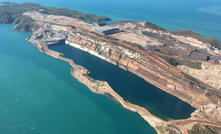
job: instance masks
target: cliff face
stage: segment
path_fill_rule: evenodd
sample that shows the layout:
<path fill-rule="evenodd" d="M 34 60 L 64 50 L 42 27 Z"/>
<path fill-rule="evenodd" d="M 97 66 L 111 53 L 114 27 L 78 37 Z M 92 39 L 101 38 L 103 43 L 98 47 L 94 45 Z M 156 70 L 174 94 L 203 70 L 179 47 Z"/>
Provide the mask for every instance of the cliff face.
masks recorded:
<path fill-rule="evenodd" d="M 210 85 L 215 88 L 221 90 L 221 65 L 215 65 L 207 63 L 204 63 L 200 66 L 202 66 L 202 69 L 195 69 L 185 66 L 181 65 L 183 66 L 178 66 L 179 69 L 184 72 L 202 81 L 203 81 L 209 85 Z"/>
<path fill-rule="evenodd" d="M 100 39 L 96 39 L 92 36 L 88 35 L 83 35 L 79 33 L 71 33 L 65 41 L 65 43 L 77 48 L 83 50 L 103 59 L 120 67 L 124 69 L 132 72 L 138 75 L 143 78 L 149 82 L 170 93 L 181 98 L 191 104 L 195 107 L 199 107 L 201 105 L 210 103 L 209 99 L 205 99 L 200 101 L 194 99 L 199 97 L 203 92 L 199 92 L 196 87 L 192 87 L 188 81 L 186 81 L 182 73 L 174 68 L 162 62 L 161 60 L 150 53 L 146 53 L 142 54 L 143 53 L 133 51 L 120 46 L 115 45 L 109 42 L 104 42 Z"/>

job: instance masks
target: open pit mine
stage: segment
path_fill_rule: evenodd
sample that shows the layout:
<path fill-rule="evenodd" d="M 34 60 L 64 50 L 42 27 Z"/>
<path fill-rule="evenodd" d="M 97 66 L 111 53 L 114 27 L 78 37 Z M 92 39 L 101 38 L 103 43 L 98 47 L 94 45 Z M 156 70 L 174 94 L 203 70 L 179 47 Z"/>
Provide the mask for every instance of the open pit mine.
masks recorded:
<path fill-rule="evenodd" d="M 81 20 L 62 16 L 45 14 L 45 12 L 34 10 L 30 10 L 22 14 L 35 20 L 33 23 L 38 26 L 38 30 L 33 30 L 32 36 L 27 38 L 27 41 L 31 42 L 40 52 L 67 62 L 72 66 L 71 75 L 87 86 L 92 92 L 105 95 L 119 102 L 125 108 L 137 113 L 153 127 L 155 128 L 158 133 L 188 133 L 188 130 L 198 123 L 215 127 L 221 127 L 221 109 L 220 105 L 221 99 L 221 51 L 215 47 L 208 43 L 203 42 L 193 38 L 180 35 L 176 35 L 164 30 L 151 28 L 151 24 L 147 22 L 134 22 L 126 21 L 118 22 L 105 26 L 100 26 L 96 23 L 91 24 Z M 87 52 L 135 74 L 168 93 L 177 97 L 188 103 L 196 109 L 189 119 L 181 120 L 175 120 L 165 121 L 153 115 L 146 109 L 126 101 L 113 90 L 107 82 L 95 80 L 88 76 L 89 72 L 87 69 L 74 63 L 72 60 L 62 57 L 62 53 L 56 52 L 49 49 L 54 45 L 64 44 L 64 43 Z"/>

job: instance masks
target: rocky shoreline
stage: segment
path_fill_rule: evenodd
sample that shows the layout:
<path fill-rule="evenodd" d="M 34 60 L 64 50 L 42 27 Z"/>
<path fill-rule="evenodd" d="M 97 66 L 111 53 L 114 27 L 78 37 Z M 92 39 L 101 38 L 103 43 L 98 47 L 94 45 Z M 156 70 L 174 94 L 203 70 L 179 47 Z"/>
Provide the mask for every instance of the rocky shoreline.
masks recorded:
<path fill-rule="evenodd" d="M 213 91 L 218 91 L 218 90 L 204 83 L 200 83 L 187 79 L 189 76 L 176 68 L 170 65 L 161 58 L 159 58 L 156 54 L 165 55 L 161 53 L 157 53 L 148 50 L 149 48 L 164 47 L 165 40 L 161 41 L 144 35 L 139 31 L 146 31 L 155 33 L 158 31 L 147 28 L 143 28 L 144 24 L 142 22 L 135 25 L 131 23 L 126 23 L 114 24 L 110 26 L 102 27 L 102 28 L 96 24 L 89 24 L 81 20 L 65 17 L 64 16 L 50 15 L 43 14 L 37 11 L 32 10 L 22 14 L 30 17 L 36 22 L 34 22 L 39 28 L 33 32 L 33 35 L 26 39 L 39 49 L 39 51 L 53 57 L 69 63 L 72 67 L 71 74 L 82 83 L 88 87 L 92 92 L 105 95 L 116 100 L 125 108 L 137 113 L 153 127 L 154 127 L 159 134 L 172 132 L 177 133 L 185 133 L 186 128 L 191 128 L 196 121 L 197 117 L 193 116 L 181 125 L 177 124 L 181 121 L 172 121 L 166 122 L 153 115 L 147 110 L 139 106 L 127 102 L 112 89 L 107 82 L 94 80 L 87 75 L 89 71 L 83 67 L 75 64 L 72 60 L 62 57 L 62 54 L 49 49 L 50 46 L 65 43 L 92 54 L 100 58 L 118 66 L 139 76 L 152 84 L 192 105 L 194 107 L 203 110 L 202 106 L 212 103 L 216 105 L 220 103 L 214 100 L 214 96 L 207 96 L 208 91 L 199 90 L 200 86 L 205 87 Z M 102 36 L 102 29 L 108 29 L 115 28 L 118 27 L 123 31 L 109 36 Z M 217 56 L 216 54 L 221 52 L 217 49 L 213 49 L 210 45 L 204 45 L 210 54 Z M 181 44 L 185 44 L 186 38 L 182 37 L 172 36 L 176 38 L 175 42 L 179 42 Z M 210 119 L 206 119 L 202 113 L 204 120 L 197 120 L 199 122 L 206 124 L 214 124 Z M 191 47 L 191 42 L 195 48 L 198 41 L 188 38 L 188 42 Z M 188 51 L 192 49 L 193 48 L 188 46 Z M 184 124 L 189 124 L 185 127 L 181 126 Z M 174 42 L 174 38 L 168 41 Z M 169 40 L 170 34 L 167 34 Z M 199 109 L 196 113 L 200 113 Z M 221 126 L 220 124 L 216 124 L 217 126 Z M 183 46 L 182 51 L 185 47 L 187 46 Z M 195 60 L 189 59 L 195 62 Z M 217 57 L 218 61 L 219 57 Z"/>

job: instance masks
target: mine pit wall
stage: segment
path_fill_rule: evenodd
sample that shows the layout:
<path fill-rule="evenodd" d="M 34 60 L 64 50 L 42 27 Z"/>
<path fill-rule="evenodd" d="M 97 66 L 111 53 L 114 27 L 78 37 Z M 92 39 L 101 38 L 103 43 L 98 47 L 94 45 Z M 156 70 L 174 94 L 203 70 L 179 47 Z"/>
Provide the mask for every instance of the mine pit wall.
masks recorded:
<path fill-rule="evenodd" d="M 89 53 L 95 56 L 107 61 L 115 65 L 117 65 L 117 62 L 114 61 L 110 58 L 105 57 L 101 55 L 97 52 L 88 48 L 83 46 L 84 45 L 77 44 L 77 43 L 66 40 L 65 43 L 66 44 L 67 44 L 71 46 L 79 49 Z"/>
<path fill-rule="evenodd" d="M 86 44 L 79 44 L 67 38 L 65 41 L 65 44 L 67 44 L 71 46 L 79 49 L 89 53 L 102 59 L 108 61 L 108 62 L 118 66 L 123 69 L 131 72 L 137 75 L 153 85 L 163 90 L 168 93 L 173 95 L 184 101 L 188 103 L 192 106 L 196 108 L 198 108 L 201 106 L 193 100 L 188 98 L 189 93 L 189 92 L 184 89 L 183 85 L 178 84 L 180 83 L 175 83 L 175 82 L 169 79 L 164 76 L 162 76 L 158 73 L 157 72 L 152 70 L 151 67 L 149 68 L 141 64 L 136 61 L 129 58 L 125 56 L 121 56 L 124 57 L 119 59 L 121 60 L 116 60 L 112 58 L 114 56 L 107 56 L 103 54 L 98 54 L 100 53 L 93 48 L 91 48 L 84 45 Z M 182 93 L 184 94 L 184 96 L 179 94 Z M 150 72 L 154 72 L 156 74 L 154 74 Z M 188 97 L 185 97 L 186 94 Z"/>

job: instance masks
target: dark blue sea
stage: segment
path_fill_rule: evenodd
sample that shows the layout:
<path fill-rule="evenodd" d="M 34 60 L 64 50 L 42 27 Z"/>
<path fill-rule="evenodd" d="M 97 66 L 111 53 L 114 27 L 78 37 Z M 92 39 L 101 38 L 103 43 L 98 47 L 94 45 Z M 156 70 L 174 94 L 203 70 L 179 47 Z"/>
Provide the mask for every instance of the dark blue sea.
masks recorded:
<path fill-rule="evenodd" d="M 63 8 L 68 8 L 73 10 L 77 10 L 84 13 L 92 13 L 98 15 L 110 17 L 114 21 L 124 20 L 149 21 L 165 28 L 168 30 L 174 30 L 189 29 L 199 33 L 204 36 L 209 37 L 215 37 L 221 39 L 221 0 L 61 0 L 63 1 L 57 0 L 32 0 L 31 2 L 36 2 L 43 5 L 47 6 L 51 6 Z M 27 2 L 27 0 L 17 0 L 14 2 Z"/>
<path fill-rule="evenodd" d="M 14 24 L 0 24 L 0 99 L 0 118 L 1 116 L 0 129 L 2 134 L 86 134 L 90 133 L 99 134 L 120 134 L 125 133 L 132 134 L 136 133 L 143 134 L 156 134 L 155 130 L 148 125 L 138 114 L 129 111 L 123 108 L 117 103 L 105 96 L 94 94 L 85 86 L 70 75 L 70 65 L 64 62 L 45 55 L 38 52 L 38 50 L 24 39 L 32 34 L 7 30 L 14 28 Z M 217 0 L 166 0 L 157 0 L 153 1 L 149 0 L 124 0 L 120 1 L 114 0 L 111 1 L 67 0 L 60 1 L 56 0 L 32 0 L 31 2 L 35 2 L 46 6 L 50 6 L 73 9 L 85 13 L 91 13 L 109 17 L 113 20 L 107 23 L 111 23 L 120 20 L 125 20 L 148 21 L 159 25 L 169 30 L 188 29 L 198 32 L 204 36 L 221 38 L 221 3 Z M 69 56 L 70 51 L 79 56 L 74 56 L 76 62 L 86 66 L 89 70 L 94 78 L 108 81 L 112 86 L 117 88 L 119 93 L 127 99 L 135 103 L 140 103 L 154 114 L 162 118 L 187 118 L 194 109 L 184 102 L 148 84 L 138 77 L 89 54 L 73 48 L 68 51 L 61 45 L 60 51 L 64 50 L 65 56 Z M 145 90 L 146 95 L 150 92 L 156 96 L 162 96 L 158 99 L 154 98 L 146 98 L 138 91 L 134 98 L 141 98 L 140 101 L 132 99 L 132 88 L 130 92 L 126 91 L 127 86 L 140 88 L 136 90 Z M 112 68 L 116 74 L 122 74 L 118 81 L 114 81 L 114 76 L 107 74 L 111 72 L 99 74 L 96 65 L 104 68 L 102 71 L 105 72 L 105 68 Z M 128 80 L 133 81 L 132 85 L 120 84 L 122 82 L 124 75 L 128 77 Z M 174 113 L 170 113 L 171 109 L 175 107 L 181 112 Z M 84 62 L 90 60 L 97 64 L 90 64 L 86 65 Z M 17 0 L 18 3 L 27 2 L 26 0 Z M 150 90 L 156 89 L 154 92 Z M 141 84 L 137 87 L 136 84 Z"/>

